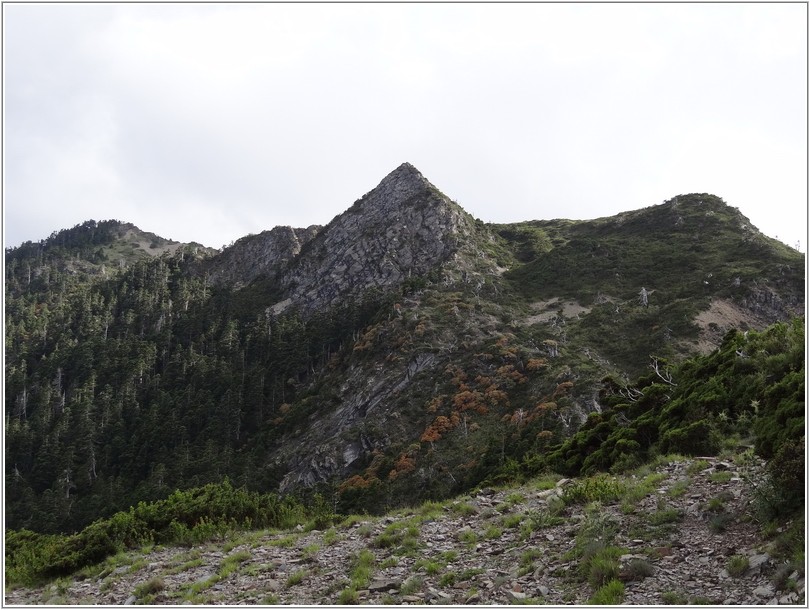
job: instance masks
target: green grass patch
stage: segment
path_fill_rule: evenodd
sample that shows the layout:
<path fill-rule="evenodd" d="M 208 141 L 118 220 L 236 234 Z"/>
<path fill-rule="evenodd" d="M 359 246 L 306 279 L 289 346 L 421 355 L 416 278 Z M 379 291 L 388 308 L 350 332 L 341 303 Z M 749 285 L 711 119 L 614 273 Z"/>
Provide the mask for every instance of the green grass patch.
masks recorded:
<path fill-rule="evenodd" d="M 165 589 L 165 583 L 162 577 L 157 576 L 139 584 L 134 588 L 133 593 L 137 598 L 142 599 L 150 595 L 153 595 Z"/>
<path fill-rule="evenodd" d="M 688 598 L 682 594 L 675 591 L 667 591 L 662 593 L 661 597 L 662 601 L 662 604 L 669 605 L 675 605 L 684 606 L 688 604 Z"/>
<path fill-rule="evenodd" d="M 438 583 L 440 587 L 445 587 L 452 586 L 456 583 L 457 579 L 457 574 L 451 571 L 443 574 L 440 576 Z"/>
<path fill-rule="evenodd" d="M 478 575 L 484 573 L 484 570 L 480 568 L 468 568 L 459 573 L 458 577 L 458 581 L 461 582 L 469 581 Z"/>
<path fill-rule="evenodd" d="M 620 580 L 614 579 L 606 583 L 597 589 L 593 596 L 589 599 L 588 604 L 597 605 L 620 605 L 624 599 L 625 593 L 625 589 L 624 585 Z"/>
<path fill-rule="evenodd" d="M 341 591 L 339 595 L 337 600 L 339 605 L 354 605 L 359 604 L 359 595 L 357 591 L 354 587 L 350 587 Z"/>
<path fill-rule="evenodd" d="M 340 536 L 334 526 L 324 532 L 323 537 L 323 541 L 324 545 L 329 546 L 336 544 L 340 540 Z"/>
<path fill-rule="evenodd" d="M 726 569 L 730 576 L 737 577 L 744 575 L 749 568 L 749 559 L 747 556 L 738 554 L 729 558 L 726 564 Z"/>
<path fill-rule="evenodd" d="M 509 529 L 518 527 L 524 519 L 524 515 L 520 514 L 511 514 L 503 517 L 502 522 L 503 527 Z"/>
<path fill-rule="evenodd" d="M 451 513 L 455 515 L 465 517 L 474 515 L 478 513 L 477 508 L 468 502 L 459 502 L 451 505 L 450 508 Z"/>
<path fill-rule="evenodd" d="M 675 508 L 669 508 L 667 509 L 660 509 L 648 515 L 648 520 L 650 524 L 656 526 L 664 524 L 678 522 L 683 520 L 683 511 Z"/>
<path fill-rule="evenodd" d="M 420 591 L 424 582 L 420 576 L 416 575 L 412 576 L 405 580 L 400 588 L 400 593 L 403 595 L 411 595 Z"/>
<path fill-rule="evenodd" d="M 506 495 L 505 502 L 511 506 L 525 503 L 526 499 L 522 493 L 518 492 L 513 492 Z"/>
<path fill-rule="evenodd" d="M 267 546 L 285 548 L 289 548 L 295 545 L 297 541 L 298 537 L 295 535 L 287 535 L 267 542 Z"/>
<path fill-rule="evenodd" d="M 694 460 L 687 468 L 687 475 L 693 476 L 707 469 L 710 465 L 707 460 Z"/>
<path fill-rule="evenodd" d="M 733 474 L 728 471 L 719 471 L 710 474 L 708 478 L 710 482 L 717 483 L 722 483 L 729 482 L 733 478 Z"/>
<path fill-rule="evenodd" d="M 291 574 L 286 580 L 286 587 L 289 588 L 296 586 L 302 583 L 307 574 L 307 570 L 298 570 Z"/>
<path fill-rule="evenodd" d="M 691 484 L 691 479 L 687 478 L 686 479 L 682 479 L 672 484 L 668 490 L 668 495 L 673 498 L 678 498 L 683 496 L 686 492 Z"/>
<path fill-rule="evenodd" d="M 607 475 L 601 474 L 575 481 L 564 489 L 562 499 L 566 505 L 583 504 L 596 501 L 607 504 L 620 500 L 626 492 L 628 487 L 623 480 Z"/>

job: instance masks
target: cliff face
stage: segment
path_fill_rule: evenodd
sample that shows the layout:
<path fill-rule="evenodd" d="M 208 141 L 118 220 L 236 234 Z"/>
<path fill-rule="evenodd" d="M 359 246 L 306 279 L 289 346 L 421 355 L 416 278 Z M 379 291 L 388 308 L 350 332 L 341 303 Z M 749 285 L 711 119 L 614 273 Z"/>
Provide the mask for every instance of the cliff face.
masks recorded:
<path fill-rule="evenodd" d="M 319 232 L 278 279 L 285 298 L 270 308 L 278 314 L 292 304 L 307 312 L 333 305 L 344 297 L 357 296 L 369 288 L 383 288 L 397 285 L 409 277 L 428 273 L 448 261 L 458 249 L 461 242 L 473 232 L 473 219 L 426 180 L 417 169 L 405 162 L 383 179 L 380 184 Z"/>
<path fill-rule="evenodd" d="M 321 227 L 316 224 L 304 229 L 285 226 L 279 226 L 256 235 L 252 235 L 242 238 L 226 249 L 211 262 L 207 277 L 208 282 L 215 285 L 226 285 L 237 288 L 244 286 L 256 279 L 263 276 L 272 278 L 290 261 L 298 255 L 304 245 L 316 236 Z"/>

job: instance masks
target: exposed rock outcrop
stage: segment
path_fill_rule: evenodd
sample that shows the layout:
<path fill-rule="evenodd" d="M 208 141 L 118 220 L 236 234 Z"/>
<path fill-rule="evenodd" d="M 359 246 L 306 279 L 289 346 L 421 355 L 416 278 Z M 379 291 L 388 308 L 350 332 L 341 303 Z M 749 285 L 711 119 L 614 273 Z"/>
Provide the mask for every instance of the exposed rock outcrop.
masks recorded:
<path fill-rule="evenodd" d="M 435 187 L 411 164 L 405 162 L 383 179 L 378 186 L 361 198 L 348 210 L 331 221 L 305 248 L 279 279 L 288 303 L 275 307 L 275 313 L 291 305 L 299 307 L 305 312 L 336 304 L 341 298 L 357 296 L 370 288 L 387 288 L 397 285 L 409 277 L 428 273 L 448 261 L 459 248 L 462 241 L 474 231 L 474 220 Z"/>
<path fill-rule="evenodd" d="M 316 224 L 306 228 L 294 228 L 287 226 L 279 226 L 256 235 L 251 235 L 241 238 L 211 261 L 207 274 L 207 279 L 212 285 L 224 284 L 239 288 L 262 276 L 272 279 L 290 261 L 298 255 L 304 245 L 316 236 L 321 227 Z"/>

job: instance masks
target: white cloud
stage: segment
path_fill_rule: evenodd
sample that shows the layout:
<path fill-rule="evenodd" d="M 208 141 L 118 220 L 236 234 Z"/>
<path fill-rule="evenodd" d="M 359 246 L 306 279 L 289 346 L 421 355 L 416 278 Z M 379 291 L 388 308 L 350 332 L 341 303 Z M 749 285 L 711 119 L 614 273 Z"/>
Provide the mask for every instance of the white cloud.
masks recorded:
<path fill-rule="evenodd" d="M 729 4 L 125 4 L 121 5 L 9 5 L 4 7 L 6 116 L 5 201 L 7 243 L 12 245 L 85 220 L 117 217 L 171 238 L 217 246 L 279 224 L 326 224 L 403 161 L 411 161 L 440 188 L 481 219 L 502 222 L 544 217 L 596 217 L 653 204 L 680 193 L 708 189 L 736 205 L 762 229 L 791 243 L 804 236 L 806 220 L 806 7 L 801 5 Z"/>

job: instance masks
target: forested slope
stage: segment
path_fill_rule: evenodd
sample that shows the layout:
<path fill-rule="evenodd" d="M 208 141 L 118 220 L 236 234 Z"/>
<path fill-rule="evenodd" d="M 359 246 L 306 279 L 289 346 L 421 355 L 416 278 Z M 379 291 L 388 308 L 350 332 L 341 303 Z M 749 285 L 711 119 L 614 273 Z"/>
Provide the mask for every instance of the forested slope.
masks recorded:
<path fill-rule="evenodd" d="M 383 511 L 413 500 L 446 497 L 487 481 L 549 467 L 572 470 L 610 467 L 684 445 L 683 451 L 710 450 L 710 445 L 685 446 L 694 435 L 708 443 L 702 424 L 723 435 L 774 415 L 796 443 L 800 361 L 794 345 L 801 322 L 788 322 L 804 310 L 803 255 L 761 235 L 736 211 L 712 195 L 685 195 L 658 206 L 595 221 L 541 221 L 495 226 L 474 220 L 406 163 L 324 228 L 286 229 L 240 240 L 219 254 L 195 244 L 170 242 L 118 221 L 90 222 L 6 252 L 6 524 L 45 533 L 72 532 L 140 502 L 165 499 L 173 492 L 224 480 L 257 493 L 323 494 L 338 511 Z M 698 316 L 719 303 L 738 312 L 742 340 L 724 324 L 701 326 Z M 751 348 L 757 330 L 785 320 L 777 347 Z M 757 449 L 765 457 L 776 456 L 786 439 L 768 439 L 763 423 Z M 722 348 L 681 370 L 679 362 L 697 350 L 698 341 Z M 695 407 L 679 393 L 714 387 Z M 775 348 L 791 356 L 786 362 L 772 360 Z M 330 277 L 339 279 L 328 291 L 321 288 Z M 639 425 L 620 425 L 620 413 Z"/>

